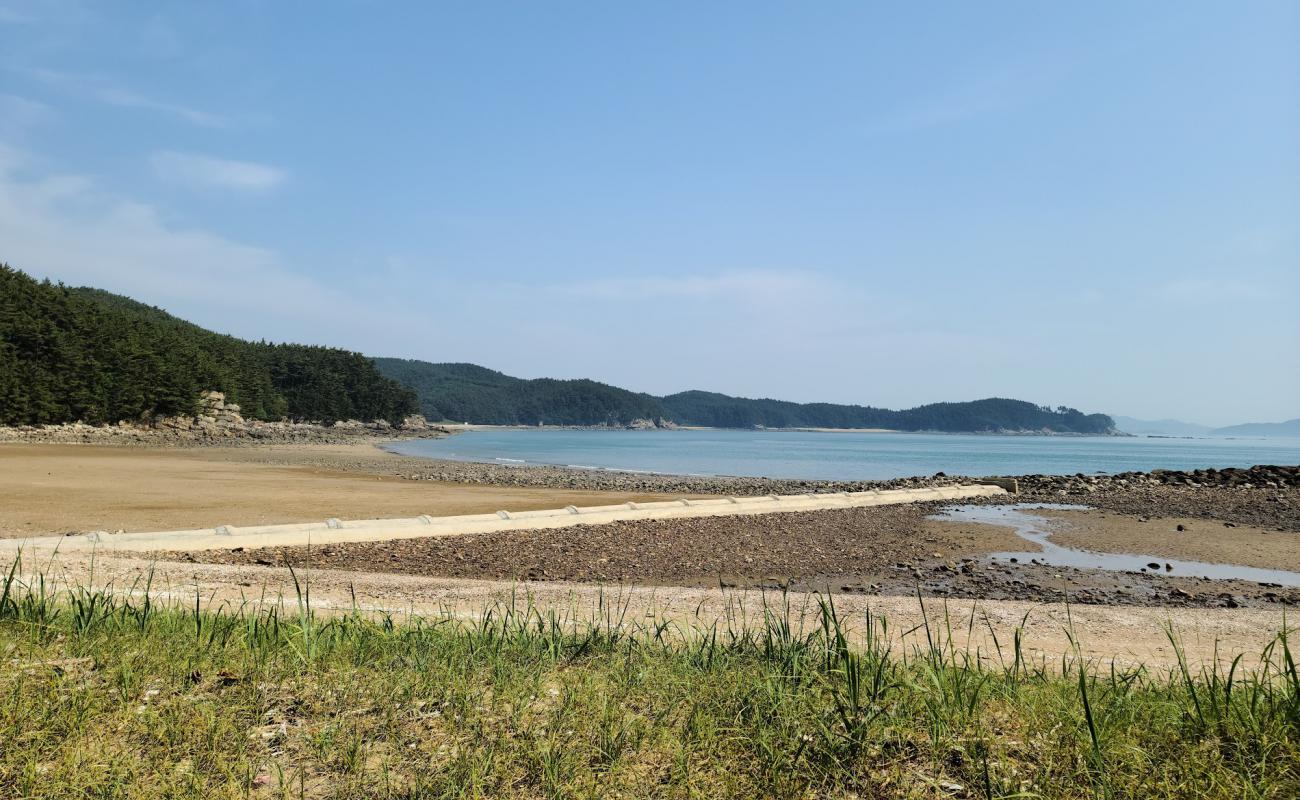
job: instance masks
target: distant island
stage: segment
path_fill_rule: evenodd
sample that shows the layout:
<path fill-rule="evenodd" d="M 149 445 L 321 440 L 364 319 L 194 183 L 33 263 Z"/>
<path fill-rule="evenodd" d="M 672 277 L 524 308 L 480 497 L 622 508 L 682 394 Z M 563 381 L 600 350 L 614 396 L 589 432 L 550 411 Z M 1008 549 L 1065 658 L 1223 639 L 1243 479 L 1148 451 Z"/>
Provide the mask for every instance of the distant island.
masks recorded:
<path fill-rule="evenodd" d="M 675 425 L 726 428 L 778 428 L 883 429 L 905 431 L 1109 434 L 1115 430 L 1109 415 L 1083 413 L 1067 407 L 1050 408 L 1019 400 L 993 398 L 968 402 L 936 403 L 899 411 L 865 406 L 822 403 L 803 404 L 769 399 L 750 399 L 703 391 L 690 391 L 659 397 L 588 380 L 520 379 L 473 364 L 457 363 L 438 364 L 415 360 L 375 358 L 380 373 L 412 389 L 419 399 L 422 413 L 430 419 L 498 425 L 627 426 L 648 420 L 659 426 Z"/>
<path fill-rule="evenodd" d="M 1296 437 L 1300 437 L 1300 418 L 1274 423 L 1247 423 L 1214 429 L 1212 433 L 1216 435 L 1231 436 Z"/>
<path fill-rule="evenodd" d="M 1246 423 L 1217 428 L 1173 419 L 1145 420 L 1119 415 L 1112 415 L 1116 428 L 1123 432 L 1136 435 L 1157 436 L 1229 436 L 1300 438 L 1300 419 L 1294 419 L 1282 422 L 1258 423 Z"/>
<path fill-rule="evenodd" d="M 1112 434 L 1116 429 L 1110 416 L 1001 398 L 931 404 L 901 411 L 866 406 L 740 398 L 707 391 L 688 391 L 661 397 L 631 391 L 592 380 L 521 379 L 472 364 L 442 364 L 390 358 L 369 358 L 357 352 L 311 345 L 252 342 L 208 330 L 136 300 L 94 288 L 75 288 L 36 279 L 6 265 L 0 265 L 0 425 L 54 424 L 78 421 L 102 424 L 196 414 L 202 393 L 219 391 L 249 419 L 333 422 L 344 420 L 399 422 L 417 411 L 430 419 L 486 424 L 633 427 L 804 428 L 1003 433 Z"/>

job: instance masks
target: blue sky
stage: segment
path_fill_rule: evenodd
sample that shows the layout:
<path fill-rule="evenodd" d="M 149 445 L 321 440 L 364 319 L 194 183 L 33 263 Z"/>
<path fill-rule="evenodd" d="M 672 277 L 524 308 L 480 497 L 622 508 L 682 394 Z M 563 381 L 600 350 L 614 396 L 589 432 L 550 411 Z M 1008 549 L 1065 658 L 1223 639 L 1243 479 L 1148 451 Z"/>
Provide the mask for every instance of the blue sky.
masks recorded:
<path fill-rule="evenodd" d="M 332 344 L 376 354 L 479 363 L 521 376 L 592 377 L 655 394 L 702 387 L 737 394 L 895 406 L 998 395 L 1143 417 L 1173 416 L 1213 424 L 1300 417 L 1300 6 L 1293 2 L 1092 4 L 458 3 L 0 3 L 0 258 L 37 275 L 120 291 L 216 329 L 247 337 Z"/>

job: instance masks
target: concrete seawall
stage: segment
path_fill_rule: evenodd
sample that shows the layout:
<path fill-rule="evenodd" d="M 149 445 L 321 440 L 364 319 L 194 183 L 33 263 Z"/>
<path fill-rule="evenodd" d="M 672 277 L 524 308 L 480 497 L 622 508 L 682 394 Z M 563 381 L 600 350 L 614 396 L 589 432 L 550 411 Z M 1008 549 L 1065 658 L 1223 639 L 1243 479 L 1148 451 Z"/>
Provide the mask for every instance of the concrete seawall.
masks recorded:
<path fill-rule="evenodd" d="M 957 500 L 1004 495 L 1007 491 L 996 485 L 964 485 L 943 487 L 856 492 L 697 499 L 512 512 L 503 510 L 492 514 L 345 521 L 332 518 L 321 522 L 243 527 L 225 525 L 193 530 L 110 534 L 102 531 L 76 536 L 0 540 L 0 551 L 47 552 L 54 547 L 61 551 L 138 552 L 156 550 L 189 551 L 374 541 L 521 530 L 558 528 L 632 520 L 731 516 L 838 509 L 930 501 Z"/>

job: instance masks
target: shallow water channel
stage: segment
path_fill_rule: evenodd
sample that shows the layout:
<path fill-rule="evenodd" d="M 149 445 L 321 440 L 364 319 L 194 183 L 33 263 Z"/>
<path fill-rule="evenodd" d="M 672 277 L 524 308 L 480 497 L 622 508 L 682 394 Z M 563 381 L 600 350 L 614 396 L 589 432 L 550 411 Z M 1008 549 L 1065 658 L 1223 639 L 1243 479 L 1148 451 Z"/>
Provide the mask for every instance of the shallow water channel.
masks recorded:
<path fill-rule="evenodd" d="M 1154 555 L 1104 553 L 1060 546 L 1050 541 L 1052 520 L 1030 512 L 1037 509 L 1050 510 L 1088 510 L 1088 506 L 1060 504 L 1017 504 L 1005 506 L 985 506 L 963 505 L 943 509 L 931 519 L 995 525 L 1012 528 L 1019 537 L 1041 546 L 1042 552 L 996 552 L 989 557 L 994 561 L 1033 563 L 1055 566 L 1123 572 L 1143 572 L 1185 577 L 1201 577 L 1215 579 L 1233 579 L 1295 587 L 1300 587 L 1300 572 L 1250 567 L 1230 564 L 1170 559 Z M 1159 564 L 1158 570 L 1149 568 L 1149 564 Z"/>

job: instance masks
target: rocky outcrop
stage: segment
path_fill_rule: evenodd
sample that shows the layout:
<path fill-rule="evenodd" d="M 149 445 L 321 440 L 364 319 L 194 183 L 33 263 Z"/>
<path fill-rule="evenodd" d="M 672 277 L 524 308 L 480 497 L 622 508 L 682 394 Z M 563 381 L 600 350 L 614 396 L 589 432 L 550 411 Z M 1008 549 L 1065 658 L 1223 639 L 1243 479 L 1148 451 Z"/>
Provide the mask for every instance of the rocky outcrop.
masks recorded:
<path fill-rule="evenodd" d="M 236 404 L 227 404 L 223 392 L 209 391 L 200 395 L 197 414 L 193 417 L 181 416 L 158 419 L 154 424 L 156 429 L 184 432 L 193 432 L 204 437 L 235 437 L 247 433 L 249 426 L 240 413 L 240 406 Z"/>
<path fill-rule="evenodd" d="M 661 418 L 655 419 L 639 418 L 633 420 L 626 425 L 626 429 L 635 430 L 654 430 L 658 429 L 675 430 L 679 427 L 674 422 Z"/>
<path fill-rule="evenodd" d="M 114 425 L 92 425 L 80 422 L 52 425 L 0 427 L 0 442 L 121 444 L 190 446 L 195 445 L 221 445 L 234 446 L 258 443 L 344 443 L 363 438 L 403 439 L 416 438 L 434 438 L 448 434 L 447 429 L 432 425 L 420 415 L 411 415 L 396 427 L 383 420 L 365 422 L 353 420 L 336 422 L 332 425 L 305 422 L 247 420 L 243 417 L 239 405 L 227 402 L 224 394 L 210 390 L 199 397 L 197 415 L 160 418 L 141 423 L 121 422 Z"/>

